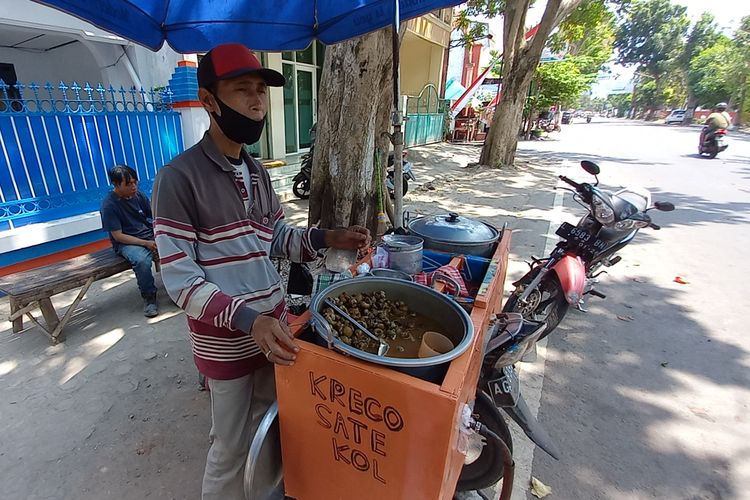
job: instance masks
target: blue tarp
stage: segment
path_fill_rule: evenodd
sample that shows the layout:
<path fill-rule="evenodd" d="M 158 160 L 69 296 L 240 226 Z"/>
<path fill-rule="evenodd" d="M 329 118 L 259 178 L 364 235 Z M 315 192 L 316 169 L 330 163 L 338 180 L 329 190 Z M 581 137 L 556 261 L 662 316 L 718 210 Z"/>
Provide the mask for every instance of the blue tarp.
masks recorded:
<path fill-rule="evenodd" d="M 39 3 L 64 11 L 129 40 L 157 51 L 165 41 L 179 53 L 205 52 L 217 44 L 228 42 L 241 42 L 253 50 L 270 51 L 303 50 L 316 38 L 325 44 L 332 44 L 370 32 L 393 24 L 395 0 L 33 0 Z M 461 1 L 449 0 L 400 0 L 400 19 L 407 20 L 441 8 L 457 5 Z"/>

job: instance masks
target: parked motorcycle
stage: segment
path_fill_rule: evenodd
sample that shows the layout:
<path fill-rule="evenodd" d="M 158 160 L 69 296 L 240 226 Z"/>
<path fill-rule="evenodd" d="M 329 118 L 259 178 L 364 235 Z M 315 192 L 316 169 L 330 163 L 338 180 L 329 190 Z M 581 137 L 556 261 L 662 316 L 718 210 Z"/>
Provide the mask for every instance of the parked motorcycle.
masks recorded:
<path fill-rule="evenodd" d="M 402 182 L 403 190 L 403 195 L 406 195 L 408 191 L 408 180 L 416 181 L 416 178 L 412 170 L 412 164 L 407 159 L 408 151 L 404 150 L 402 154 L 403 161 L 402 162 L 402 172 L 403 178 Z M 392 150 L 388 155 L 387 166 L 387 170 L 386 183 L 389 194 L 392 199 L 394 198 L 395 189 L 394 178 L 394 158 Z"/>
<path fill-rule="evenodd" d="M 294 195 L 301 199 L 306 199 L 310 198 L 312 165 L 314 150 L 315 133 L 316 125 L 313 125 L 310 134 L 311 141 L 310 150 L 301 157 L 301 169 L 293 179 L 293 184 L 292 188 Z M 407 152 L 406 149 L 403 153 L 403 194 L 408 193 L 408 180 L 417 181 L 412 171 L 412 164 L 406 160 Z M 394 198 L 394 168 L 393 151 L 388 155 L 386 184 L 390 197 Z"/>
<path fill-rule="evenodd" d="M 726 129 L 718 129 L 713 131 L 707 130 L 701 134 L 701 138 L 699 141 L 699 153 L 701 156 L 706 155 L 712 159 L 716 157 L 719 152 L 725 151 L 728 147 L 725 138 L 727 131 Z"/>
<path fill-rule="evenodd" d="M 558 177 L 573 188 L 562 188 L 574 192 L 574 200 L 587 209 L 588 213 L 575 226 L 565 221 L 555 233 L 562 238 L 548 257 L 540 259 L 533 258 L 530 271 L 515 283 L 515 290 L 504 306 L 504 311 L 521 313 L 525 318 L 546 322 L 546 328 L 541 338 L 549 334 L 565 316 L 570 305 L 583 310 L 583 301 L 586 294 L 602 298 L 607 297 L 593 288 L 596 278 L 604 272 L 600 268 L 613 266 L 622 259 L 616 253 L 631 242 L 641 228 L 661 229 L 651 219 L 647 212 L 653 209 L 664 211 L 674 210 L 674 204 L 667 202 L 657 202 L 652 205 L 650 193 L 646 190 L 631 188 L 622 189 L 616 192 L 609 192 L 598 188 L 600 168 L 594 162 L 582 161 L 581 167 L 596 178 L 596 184 L 578 183 L 564 176 Z"/>
<path fill-rule="evenodd" d="M 314 151 L 314 146 L 316 134 L 316 128 L 317 124 L 314 124 L 310 130 L 310 150 L 301 157 L 301 169 L 295 176 L 293 179 L 293 184 L 292 188 L 294 195 L 301 199 L 309 199 L 311 188 L 311 181 L 312 163 Z"/>
<path fill-rule="evenodd" d="M 510 472 L 508 481 L 503 481 L 503 489 L 512 487 L 512 441 L 509 429 L 500 411 L 504 411 L 519 425 L 528 437 L 553 458 L 558 459 L 560 453 L 553 441 L 532 415 L 521 393 L 518 375 L 513 366 L 539 340 L 546 327 L 544 323 L 526 320 L 519 313 L 500 313 L 486 336 L 483 360 L 473 409 L 472 426 L 484 439 L 470 440 L 464 465 L 457 486 L 457 491 L 481 490 L 498 482 L 506 472 Z M 503 449 L 503 445 L 507 447 L 507 453 Z"/>

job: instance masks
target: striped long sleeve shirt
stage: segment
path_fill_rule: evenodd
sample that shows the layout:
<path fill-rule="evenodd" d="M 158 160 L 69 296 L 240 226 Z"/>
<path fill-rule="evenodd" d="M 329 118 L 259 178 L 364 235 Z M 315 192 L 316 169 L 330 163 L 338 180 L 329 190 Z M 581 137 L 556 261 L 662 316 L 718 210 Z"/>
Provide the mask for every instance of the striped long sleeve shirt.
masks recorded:
<path fill-rule="evenodd" d="M 186 314 L 194 358 L 199 371 L 211 379 L 232 379 L 241 377 L 268 362 L 249 332 L 257 315 L 269 315 L 285 321 L 286 307 L 281 279 L 269 257 L 284 257 L 296 262 L 311 261 L 325 241 L 324 232 L 316 229 L 295 229 L 285 224 L 283 211 L 265 168 L 243 151 L 243 157 L 250 171 L 251 190 L 248 208 L 235 181 L 234 168 L 222 154 L 207 133 L 201 141 L 175 158 L 159 171 L 153 189 L 154 232 L 161 262 L 161 273 L 168 294 Z"/>

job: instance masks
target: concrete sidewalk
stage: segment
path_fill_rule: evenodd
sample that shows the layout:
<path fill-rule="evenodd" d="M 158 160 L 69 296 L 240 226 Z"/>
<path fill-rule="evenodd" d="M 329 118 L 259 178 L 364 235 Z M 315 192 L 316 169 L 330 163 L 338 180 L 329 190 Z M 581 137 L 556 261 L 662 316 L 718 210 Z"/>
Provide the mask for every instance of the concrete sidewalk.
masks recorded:
<path fill-rule="evenodd" d="M 210 420 L 208 394 L 197 390 L 197 375 L 191 357 L 183 315 L 162 292 L 159 317 L 147 319 L 142 316 L 140 300 L 132 271 L 95 283 L 68 326 L 66 342 L 50 347 L 46 336 L 33 327 L 18 335 L 12 333 L 8 322 L 0 323 L 0 477 L 3 500 L 61 499 L 198 499 L 208 443 Z M 522 261 L 532 254 L 540 256 L 551 236 L 547 235 L 559 164 L 519 151 L 518 170 L 499 171 L 465 167 L 479 158 L 480 146 L 438 144 L 409 150 L 418 182 L 406 199 L 406 208 L 415 215 L 451 211 L 514 229 L 509 277 L 517 277 L 526 269 Z M 289 221 L 300 226 L 306 223 L 306 202 L 292 201 L 284 205 Z M 528 472 L 519 458 L 516 498 L 524 498 Z M 58 295 L 54 301 L 58 310 L 66 308 L 74 299 L 74 292 Z M 0 317 L 8 316 L 8 299 L 1 299 Z M 532 365 L 524 368 L 524 384 L 537 369 Z M 515 444 L 518 455 L 526 438 L 517 437 Z"/>

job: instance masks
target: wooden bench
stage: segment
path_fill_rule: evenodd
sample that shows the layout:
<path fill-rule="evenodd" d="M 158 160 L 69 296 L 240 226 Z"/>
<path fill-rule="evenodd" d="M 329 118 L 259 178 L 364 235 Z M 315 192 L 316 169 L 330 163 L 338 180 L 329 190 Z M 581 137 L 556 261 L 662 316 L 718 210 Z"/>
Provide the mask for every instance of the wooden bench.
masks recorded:
<path fill-rule="evenodd" d="M 0 289 L 8 295 L 10 300 L 10 315 L 8 319 L 13 325 L 13 333 L 20 333 L 23 329 L 23 316 L 26 315 L 46 333 L 55 344 L 64 339 L 63 329 L 90 287 L 95 281 L 115 275 L 131 268 L 128 262 L 109 248 L 65 261 L 22 272 L 0 277 Z M 78 295 L 60 320 L 51 301 L 52 296 L 80 287 Z M 32 313 L 36 309 L 40 309 L 46 326 L 35 318 Z"/>

